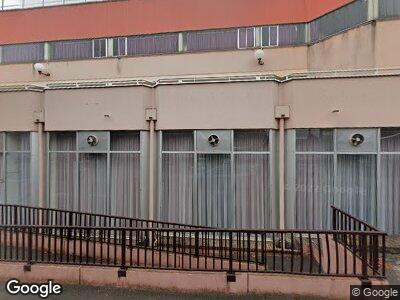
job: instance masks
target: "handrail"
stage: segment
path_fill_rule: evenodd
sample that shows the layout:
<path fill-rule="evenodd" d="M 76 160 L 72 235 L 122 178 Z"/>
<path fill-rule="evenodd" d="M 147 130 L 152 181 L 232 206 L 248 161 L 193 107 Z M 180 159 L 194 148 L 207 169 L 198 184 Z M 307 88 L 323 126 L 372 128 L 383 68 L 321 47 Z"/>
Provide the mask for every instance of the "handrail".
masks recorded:
<path fill-rule="evenodd" d="M 332 213 L 332 227 L 335 231 L 336 229 L 340 230 L 344 230 L 348 229 L 352 230 L 365 230 L 376 231 L 381 232 L 377 228 L 358 218 L 348 213 L 343 210 L 331 205 Z"/>
<path fill-rule="evenodd" d="M 29 225 L 59 225 L 68 226 L 82 224 L 91 226 L 96 225 L 96 226 L 107 223 L 110 226 L 121 226 L 121 223 L 135 224 L 135 226 L 146 227 L 155 227 L 196 228 L 210 228 L 207 226 L 203 226 L 191 225 L 180 223 L 144 219 L 119 216 L 76 211 L 51 208 L 44 208 L 24 205 L 4 204 L 0 204 L 0 218 L 6 218 L 10 221 L 10 224 L 28 225 L 24 222 L 30 222 Z M 59 221 L 64 223 L 61 224 L 48 224 L 49 221 L 53 221 L 56 223 Z M 36 215 L 31 214 L 36 211 Z M 32 224 L 31 222 L 36 222 L 36 224 Z M 10 210 L 3 211 L 8 208 Z M 58 213 L 60 216 L 56 218 Z M 50 218 L 55 220 L 47 220 Z"/>
<path fill-rule="evenodd" d="M 225 271 L 232 277 L 237 272 L 283 273 L 307 275 L 358 277 L 365 279 L 385 277 L 386 233 L 376 230 L 370 230 L 366 223 L 332 206 L 333 213 L 352 218 L 354 224 L 365 224 L 357 231 L 356 227 L 348 229 L 337 229 L 337 219 L 334 224 L 335 230 L 301 230 L 229 229 L 192 227 L 188 225 L 181 227 L 144 226 L 131 220 L 127 222 L 120 218 L 121 222 L 102 224 L 100 219 L 97 224 L 81 222 L 66 222 L 66 218 L 74 214 L 78 217 L 88 213 L 83 213 L 52 209 L 45 209 L 16 205 L 2 205 L 0 209 L 0 261 L 12 261 L 34 263 L 70 264 L 120 267 L 118 274 L 122 276 L 127 268 L 139 268 L 202 271 Z M 64 219 L 47 219 L 50 213 L 63 215 Z M 20 215 L 23 210 L 30 215 Z M 97 215 L 101 218 L 110 217 L 105 215 Z"/>

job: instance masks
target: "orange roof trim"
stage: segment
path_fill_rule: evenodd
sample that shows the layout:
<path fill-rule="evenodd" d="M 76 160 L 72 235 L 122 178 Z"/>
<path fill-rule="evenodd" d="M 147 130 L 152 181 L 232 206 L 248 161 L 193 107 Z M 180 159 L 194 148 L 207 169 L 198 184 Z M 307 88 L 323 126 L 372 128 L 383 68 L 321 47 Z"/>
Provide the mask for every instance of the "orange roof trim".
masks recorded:
<path fill-rule="evenodd" d="M 271 24 L 300 23 L 309 21 L 337 8 L 353 1 L 354 0 L 121 0 L 115 1 L 18 10 L 0 12 L 0 44 L 6 44 L 103 37 L 197 30 Z"/>

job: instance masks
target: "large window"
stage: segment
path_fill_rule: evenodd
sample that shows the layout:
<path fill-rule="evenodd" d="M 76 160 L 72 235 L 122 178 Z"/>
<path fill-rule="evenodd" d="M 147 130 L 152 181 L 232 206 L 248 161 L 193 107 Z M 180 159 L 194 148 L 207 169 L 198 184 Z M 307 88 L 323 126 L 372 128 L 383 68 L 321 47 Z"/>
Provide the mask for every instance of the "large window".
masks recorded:
<path fill-rule="evenodd" d="M 400 128 L 389 128 L 385 129 L 381 129 L 381 141 L 380 172 L 380 209 L 379 220 L 383 228 L 390 233 L 400 233 Z"/>
<path fill-rule="evenodd" d="M 62 133 L 51 133 L 49 139 L 49 201 L 50 207 L 57 208 L 133 217 L 144 217 L 140 191 L 140 134 L 135 132 L 64 132 Z"/>
<path fill-rule="evenodd" d="M 238 45 L 238 34 L 237 29 L 224 29 L 222 30 L 196 31 L 187 33 L 187 51 L 197 51 L 220 50 L 230 50 L 237 49 Z M 249 34 L 249 38 L 251 38 L 251 34 Z"/>
<path fill-rule="evenodd" d="M 51 59 L 58 60 L 64 60 L 83 59 L 92 58 L 92 40 L 78 40 L 76 41 L 62 41 L 54 42 L 50 43 L 50 48 L 51 50 L 50 55 Z"/>
<path fill-rule="evenodd" d="M 29 44 L 24 44 L 10 45 L 2 46 L 1 53 L 1 63 L 10 63 L 31 62 L 40 61 L 44 59 L 44 43 L 31 43 Z"/>
<path fill-rule="evenodd" d="M 35 165 L 34 157 L 31 154 L 31 134 L 28 132 L 24 133 L 12 132 L 7 133 L 0 133 L 0 203 L 27 205 L 37 206 L 36 200 L 37 198 L 34 192 L 34 186 L 32 183 L 32 175 Z"/>
<path fill-rule="evenodd" d="M 378 179 L 377 173 L 378 149 L 378 129 L 296 129 L 296 161 L 295 166 L 296 182 L 295 211 L 293 223 L 297 228 L 304 228 L 317 229 L 321 228 L 330 229 L 331 215 L 330 205 L 334 205 L 374 225 L 379 223 L 377 219 Z M 362 136 L 362 142 L 358 144 L 351 140 L 358 135 Z"/>
<path fill-rule="evenodd" d="M 146 55 L 159 54 L 178 53 L 178 39 L 179 33 L 172 33 L 170 34 L 149 35 L 137 36 L 132 36 L 127 38 L 127 55 Z"/>
<path fill-rule="evenodd" d="M 276 207 L 271 200 L 270 193 L 269 132 L 265 130 L 243 131 L 219 130 L 215 131 L 200 131 L 162 132 L 160 190 L 159 204 L 157 208 L 157 214 L 160 219 L 167 221 L 222 227 L 255 228 L 275 228 Z"/>
<path fill-rule="evenodd" d="M 296 131 L 296 193 L 295 216 L 295 227 L 316 229 L 321 228 L 329 228 L 330 205 L 333 204 L 334 178 L 334 147 L 333 130 L 329 129 L 306 129 Z"/>

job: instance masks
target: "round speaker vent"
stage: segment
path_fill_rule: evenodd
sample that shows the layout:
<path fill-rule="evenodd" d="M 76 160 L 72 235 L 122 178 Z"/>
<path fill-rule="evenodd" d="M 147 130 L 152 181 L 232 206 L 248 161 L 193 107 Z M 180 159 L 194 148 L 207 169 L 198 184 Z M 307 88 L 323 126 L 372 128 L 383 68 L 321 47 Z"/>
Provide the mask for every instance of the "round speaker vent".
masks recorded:
<path fill-rule="evenodd" d="M 364 142 L 364 136 L 360 134 L 355 134 L 351 137 L 350 142 L 351 144 L 356 147 L 360 145 Z"/>
<path fill-rule="evenodd" d="M 94 135 L 89 135 L 87 138 L 87 143 L 91 146 L 96 146 L 98 143 L 98 138 Z"/>
<path fill-rule="evenodd" d="M 208 141 L 211 146 L 214 147 L 218 145 L 220 141 L 220 139 L 217 135 L 213 134 L 209 136 Z"/>

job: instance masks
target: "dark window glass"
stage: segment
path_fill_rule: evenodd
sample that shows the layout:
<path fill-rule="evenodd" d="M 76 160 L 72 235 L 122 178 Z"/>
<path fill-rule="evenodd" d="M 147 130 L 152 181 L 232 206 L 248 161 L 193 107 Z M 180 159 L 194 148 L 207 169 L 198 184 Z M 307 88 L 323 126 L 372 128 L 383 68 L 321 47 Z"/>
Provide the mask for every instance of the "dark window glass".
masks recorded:
<path fill-rule="evenodd" d="M 100 57 L 105 57 L 107 54 L 107 44 L 106 39 L 98 39 L 93 41 L 93 56 L 97 58 Z"/>
<path fill-rule="evenodd" d="M 236 29 L 227 29 L 229 30 L 207 31 L 189 32 L 187 35 L 187 51 L 197 51 L 218 50 L 222 50 L 237 49 L 237 39 L 238 37 Z"/>
<path fill-rule="evenodd" d="M 51 59 L 58 60 L 84 59 L 91 58 L 92 56 L 92 40 L 78 40 L 76 41 L 65 41 L 53 42 L 50 44 L 51 54 Z"/>
<path fill-rule="evenodd" d="M 8 45 L 2 46 L 2 63 L 10 63 L 29 62 L 40 61 L 44 60 L 44 43 L 33 43 L 31 44 Z"/>
<path fill-rule="evenodd" d="M 140 55 L 161 54 L 174 53 L 178 52 L 178 34 L 165 34 L 161 35 L 135 36 L 127 37 L 127 55 Z"/>

